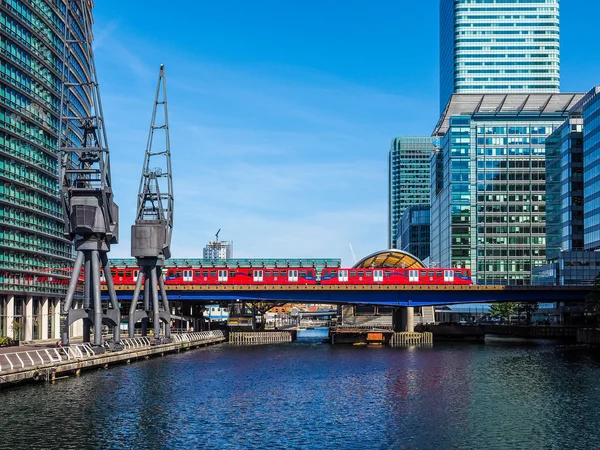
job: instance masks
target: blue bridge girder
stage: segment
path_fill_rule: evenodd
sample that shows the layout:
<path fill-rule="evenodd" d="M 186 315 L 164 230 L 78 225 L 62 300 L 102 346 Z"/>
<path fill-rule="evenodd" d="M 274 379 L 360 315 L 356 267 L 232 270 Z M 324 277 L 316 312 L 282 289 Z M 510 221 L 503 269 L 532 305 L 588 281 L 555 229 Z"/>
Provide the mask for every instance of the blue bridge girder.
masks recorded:
<path fill-rule="evenodd" d="M 247 301 L 305 303 L 373 305 L 388 306 L 423 306 L 474 303 L 510 302 L 582 302 L 590 291 L 591 286 L 482 286 L 404 285 L 400 286 L 390 285 L 281 285 L 218 285 L 174 286 L 167 287 L 169 300 L 176 301 L 196 301 L 207 303 L 230 301 Z M 134 286 L 116 286 L 118 299 L 122 301 L 131 301 Z"/>

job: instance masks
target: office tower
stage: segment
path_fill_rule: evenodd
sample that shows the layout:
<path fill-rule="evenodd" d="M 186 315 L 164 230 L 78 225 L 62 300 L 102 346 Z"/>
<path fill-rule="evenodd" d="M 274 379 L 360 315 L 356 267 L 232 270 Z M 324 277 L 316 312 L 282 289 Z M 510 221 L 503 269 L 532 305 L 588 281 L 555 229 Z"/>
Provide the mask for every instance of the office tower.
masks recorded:
<path fill-rule="evenodd" d="M 574 109 L 582 114 L 584 122 L 584 142 L 583 146 L 584 188 L 584 249 L 597 251 L 600 247 L 600 118 L 600 87 L 596 86 L 590 90 L 578 105 Z"/>
<path fill-rule="evenodd" d="M 57 154 L 57 141 L 61 88 L 65 10 L 63 3 L 49 0 L 42 1 L 8 0 L 3 2 L 0 11 L 2 34 L 2 58 L 0 64 L 2 83 L 0 90 L 0 221 L 0 335 L 11 334 L 14 320 L 25 324 L 25 338 L 48 337 L 58 329 L 58 322 L 53 320 L 59 299 L 66 291 L 66 283 L 60 284 L 56 280 L 69 280 L 65 269 L 72 266 L 73 251 L 71 242 L 64 238 L 64 216 L 60 197 L 59 168 Z M 86 62 L 79 60 L 79 70 L 71 75 L 80 83 L 89 80 L 89 68 Z M 79 87 L 80 94 L 72 99 L 72 107 L 84 112 L 89 110 L 88 100 Z M 91 14 L 92 1 L 90 1 L 84 14 Z M 81 20 L 77 17 L 76 25 L 82 26 Z"/>
<path fill-rule="evenodd" d="M 429 204 L 430 192 L 429 182 L 430 172 L 430 155 L 435 149 L 433 137 L 396 137 L 392 142 L 388 160 L 388 202 L 388 244 L 390 248 L 398 248 L 398 243 L 397 239 L 399 222 L 406 208 L 412 205 Z"/>
<path fill-rule="evenodd" d="M 440 112 L 445 108 L 452 94 L 475 93 L 548 93 L 559 92 L 560 82 L 559 11 L 559 0 L 499 0 L 491 1 L 469 0 L 440 0 Z"/>
<path fill-rule="evenodd" d="M 399 223 L 397 240 L 398 244 L 398 249 L 405 251 L 417 257 L 422 261 L 426 260 L 430 255 L 430 209 L 429 205 L 410 205 L 404 212 Z"/>
<path fill-rule="evenodd" d="M 567 119 L 571 108 L 578 102 L 583 94 L 454 94 L 432 134 L 440 139 L 440 151 L 433 154 L 431 165 L 431 246 L 430 263 L 443 267 L 464 267 L 472 269 L 473 280 L 479 284 L 531 284 L 531 270 L 546 262 L 546 223 L 545 148 L 546 138 Z"/>

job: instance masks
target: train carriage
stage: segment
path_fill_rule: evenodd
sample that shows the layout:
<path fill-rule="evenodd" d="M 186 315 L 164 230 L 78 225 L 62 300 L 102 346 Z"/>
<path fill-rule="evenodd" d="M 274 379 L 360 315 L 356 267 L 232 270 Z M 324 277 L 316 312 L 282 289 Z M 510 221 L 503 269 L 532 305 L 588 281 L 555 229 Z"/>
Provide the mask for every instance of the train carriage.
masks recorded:
<path fill-rule="evenodd" d="M 396 285 L 412 284 L 429 285 L 453 285 L 472 284 L 470 273 L 470 269 L 443 269 L 439 268 L 435 269 L 429 268 L 418 269 L 380 268 L 324 268 L 322 274 L 320 284 L 325 285 L 337 285 L 341 284 L 358 285 L 385 284 Z"/>

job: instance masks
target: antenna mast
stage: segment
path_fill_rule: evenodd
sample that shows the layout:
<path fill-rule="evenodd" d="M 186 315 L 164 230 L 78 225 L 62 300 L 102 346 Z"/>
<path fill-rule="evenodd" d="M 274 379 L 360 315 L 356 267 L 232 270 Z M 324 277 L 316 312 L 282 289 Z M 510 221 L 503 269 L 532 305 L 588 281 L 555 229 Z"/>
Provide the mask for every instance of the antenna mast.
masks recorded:
<path fill-rule="evenodd" d="M 61 311 L 62 345 L 69 345 L 69 326 L 77 320 L 84 319 L 84 342 L 89 342 L 92 323 L 94 328 L 94 346 L 97 353 L 105 352 L 102 346 L 102 323 L 108 323 L 112 326 L 114 341 L 118 344 L 120 340 L 120 312 L 107 257 L 111 244 L 116 244 L 118 239 L 118 208 L 113 199 L 110 171 L 109 151 L 92 46 L 91 14 L 91 2 L 87 0 L 66 0 L 64 44 L 58 143 L 60 166 L 61 198 L 65 216 L 65 237 L 73 241 L 77 254 L 67 293 Z M 73 309 L 73 301 L 82 266 L 85 266 L 84 279 L 83 308 Z M 100 287 L 101 270 L 103 270 L 110 299 L 110 305 L 103 309 Z M 84 74 L 81 80 L 76 73 L 83 65 Z"/>
<path fill-rule="evenodd" d="M 160 68 L 150 128 L 138 194 L 136 222 L 131 229 L 131 255 L 135 257 L 140 268 L 129 314 L 129 335 L 133 338 L 135 323 L 142 318 L 142 334 L 146 335 L 148 319 L 152 318 L 154 335 L 157 340 L 161 339 L 161 320 L 166 323 L 164 338 L 170 338 L 170 310 L 162 270 L 165 261 L 171 257 L 170 249 L 173 224 L 173 214 L 174 200 L 172 182 L 166 82 L 164 64 Z M 164 130 L 164 146 L 155 144 L 155 131 Z M 142 281 L 144 281 L 143 297 L 144 301 L 143 310 L 138 309 L 137 305 L 142 287 Z M 163 123 L 157 125 L 157 111 L 162 115 Z M 158 293 L 160 289 L 160 300 Z"/>

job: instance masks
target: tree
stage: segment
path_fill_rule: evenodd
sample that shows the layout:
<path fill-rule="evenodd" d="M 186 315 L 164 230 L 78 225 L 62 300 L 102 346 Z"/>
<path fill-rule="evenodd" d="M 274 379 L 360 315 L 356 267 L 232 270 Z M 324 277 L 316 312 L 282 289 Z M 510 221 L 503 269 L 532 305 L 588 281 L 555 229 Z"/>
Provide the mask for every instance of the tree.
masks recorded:
<path fill-rule="evenodd" d="M 539 303 L 535 302 L 536 303 L 523 302 L 522 303 L 518 303 L 517 307 L 519 314 L 524 313 L 526 314 L 526 324 L 530 326 L 532 319 L 532 315 L 537 311 L 539 307 Z"/>
<path fill-rule="evenodd" d="M 517 303 L 511 302 L 503 302 L 501 303 L 493 303 L 490 307 L 490 313 L 492 317 L 498 317 L 501 319 L 508 319 L 510 324 L 510 316 L 517 311 Z"/>

